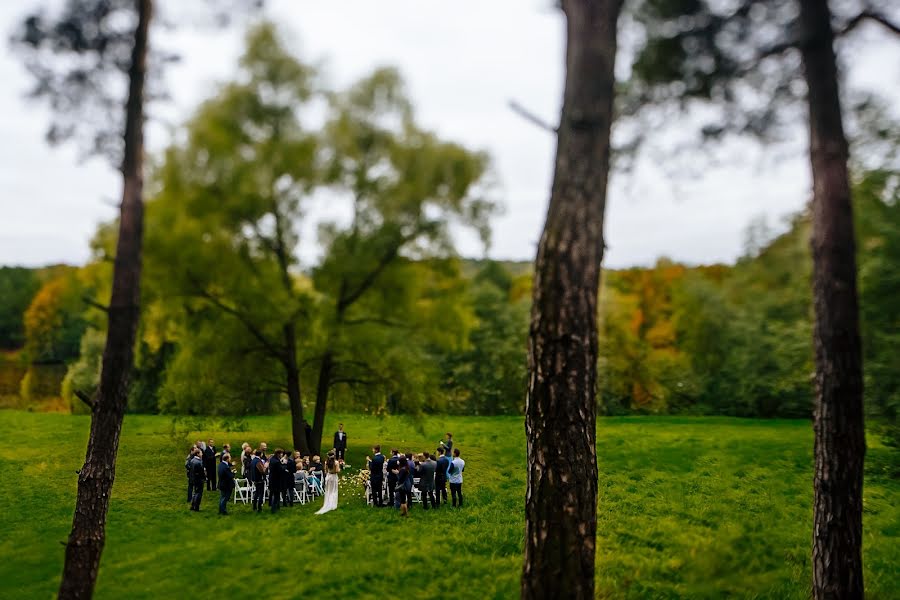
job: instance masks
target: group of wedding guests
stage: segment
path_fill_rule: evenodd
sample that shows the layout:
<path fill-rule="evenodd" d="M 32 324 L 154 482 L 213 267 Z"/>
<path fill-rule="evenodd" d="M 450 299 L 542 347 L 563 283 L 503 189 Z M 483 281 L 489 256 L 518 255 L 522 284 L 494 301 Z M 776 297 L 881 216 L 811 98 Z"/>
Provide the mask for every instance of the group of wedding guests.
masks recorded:
<path fill-rule="evenodd" d="M 338 459 L 335 450 L 329 452 L 324 463 L 318 455 L 304 457 L 297 451 L 289 453 L 278 447 L 269 456 L 267 442 L 260 442 L 256 449 L 244 442 L 238 460 L 241 477 L 247 479 L 253 487 L 252 506 L 255 511 L 261 512 L 265 499 L 266 485 L 268 484 L 268 502 L 273 513 L 278 511 L 282 506 L 294 506 L 294 490 L 304 485 L 321 493 L 323 473 L 338 473 L 344 463 L 343 458 Z M 188 482 L 188 500 L 192 511 L 199 511 L 205 482 L 207 491 L 218 489 L 220 493 L 219 513 L 227 516 L 227 505 L 236 484 L 236 468 L 233 464 L 229 445 L 225 444 L 221 453 L 217 453 L 213 439 L 206 443 L 198 441 L 192 447 L 185 463 Z M 218 455 L 219 461 L 218 468 L 215 461 Z"/>
<path fill-rule="evenodd" d="M 413 489 L 417 478 L 423 509 L 439 508 L 442 501 L 445 505 L 448 501 L 447 487 L 449 483 L 452 506 L 462 507 L 463 503 L 462 485 L 465 462 L 460 456 L 460 450 L 453 447 L 452 433 L 448 432 L 434 453 L 424 452 L 415 455 L 411 452 L 401 453 L 396 449 L 392 449 L 390 458 L 385 458 L 379 445 L 373 446 L 373 455 L 366 457 L 369 474 L 370 490 L 373 507 L 392 506 L 400 511 L 400 515 L 407 516 L 413 501 Z M 384 496 L 386 492 L 387 496 L 386 502 Z"/>
<path fill-rule="evenodd" d="M 448 503 L 448 485 L 450 492 L 449 500 L 454 507 L 464 505 L 462 488 L 465 465 L 458 448 L 453 447 L 452 434 L 448 432 L 434 453 L 428 452 L 403 454 L 392 448 L 390 459 L 383 456 L 380 445 L 373 447 L 373 457 L 366 456 L 372 504 L 379 507 L 392 506 L 406 517 L 413 502 L 413 488 L 417 485 L 424 510 Z M 245 441 L 237 460 L 241 477 L 247 479 L 252 487 L 252 508 L 261 513 L 267 489 L 271 513 L 278 512 L 282 505 L 294 506 L 295 490 L 311 489 L 325 496 L 325 502 L 319 514 L 337 508 L 337 476 L 344 465 L 347 437 L 341 424 L 334 438 L 334 449 L 328 452 L 324 465 L 319 455 L 303 457 L 298 451 L 289 453 L 278 447 L 269 456 L 267 442 L 261 442 L 255 449 Z M 227 516 L 227 505 L 236 485 L 236 469 L 233 465 L 230 444 L 225 444 L 221 452 L 217 453 L 214 439 L 207 442 L 199 440 L 192 446 L 185 462 L 188 484 L 187 501 L 191 503 L 191 511 L 199 511 L 205 483 L 207 491 L 220 490 L 219 513 Z"/>

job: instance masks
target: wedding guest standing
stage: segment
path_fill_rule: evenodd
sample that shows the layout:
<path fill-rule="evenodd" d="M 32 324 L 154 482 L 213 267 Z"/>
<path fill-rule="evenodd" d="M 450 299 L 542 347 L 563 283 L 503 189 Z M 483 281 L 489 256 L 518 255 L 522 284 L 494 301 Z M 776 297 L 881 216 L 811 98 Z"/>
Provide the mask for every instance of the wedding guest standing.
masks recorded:
<path fill-rule="evenodd" d="M 194 457 L 194 452 L 198 446 L 193 445 L 190 450 L 186 458 L 185 465 L 187 480 L 187 502 L 191 502 L 193 493 L 193 483 L 191 462 Z"/>
<path fill-rule="evenodd" d="M 191 472 L 193 488 L 193 492 L 191 508 L 192 511 L 200 511 L 200 506 L 202 499 L 204 481 L 206 477 L 202 459 L 202 453 L 199 448 L 194 450 L 194 456 L 191 461 Z"/>
<path fill-rule="evenodd" d="M 228 501 L 235 487 L 235 479 L 231 464 L 231 456 L 227 453 L 223 451 L 218 468 L 218 485 L 220 493 L 219 508 L 219 514 L 223 515 L 227 515 L 227 507 Z"/>
<path fill-rule="evenodd" d="M 340 461 L 344 461 L 344 456 L 347 445 L 347 436 L 345 432 L 343 423 L 340 423 L 338 430 L 334 435 L 334 441 L 333 446 L 336 455 L 336 459 Z"/>
<path fill-rule="evenodd" d="M 394 504 L 394 508 L 399 508 L 401 516 L 408 516 L 408 498 L 411 494 L 407 491 L 412 489 L 412 475 L 409 469 L 409 464 L 405 456 L 398 459 L 398 466 L 396 470 L 397 477 L 397 481 Z"/>
<path fill-rule="evenodd" d="M 420 458 L 420 463 L 418 468 L 419 480 L 420 478 L 419 486 L 422 496 L 422 505 L 423 509 L 427 510 L 430 501 L 432 509 L 437 507 L 435 496 L 435 476 L 437 467 L 436 463 L 428 453 L 424 453 Z"/>
<path fill-rule="evenodd" d="M 453 507 L 457 506 L 457 496 L 460 508 L 463 504 L 462 483 L 463 485 L 463 471 L 465 467 L 465 461 L 461 458 L 459 448 L 453 450 L 454 457 L 451 463 L 448 473 L 448 479 L 450 486 Z"/>
<path fill-rule="evenodd" d="M 276 513 L 280 508 L 281 502 L 282 488 L 284 481 L 285 470 L 281 460 L 283 453 L 282 449 L 276 449 L 273 454 L 269 462 L 268 469 L 269 500 L 272 513 Z"/>
<path fill-rule="evenodd" d="M 384 476 L 383 472 L 384 468 L 385 458 L 382 454 L 380 445 L 373 446 L 373 458 L 367 458 L 370 475 L 370 484 L 373 506 L 379 507 L 383 506 L 383 490 Z"/>
<path fill-rule="evenodd" d="M 445 454 L 445 449 L 443 446 L 437 449 L 438 454 L 438 458 L 436 462 L 436 472 L 435 477 L 436 497 L 438 506 L 443 502 L 445 505 L 448 501 L 447 489 L 446 487 L 447 481 L 447 472 L 450 465 L 450 460 Z"/>
<path fill-rule="evenodd" d="M 285 467 L 284 480 L 282 485 L 283 503 L 287 506 L 293 506 L 294 502 L 294 494 L 293 493 L 295 477 L 294 476 L 297 469 L 296 462 L 285 453 L 285 455 L 282 461 Z"/>
<path fill-rule="evenodd" d="M 249 444 L 245 442 L 242 447 L 241 460 L 242 469 L 241 472 L 242 477 L 252 481 L 251 463 L 253 458 L 253 451 Z"/>
<path fill-rule="evenodd" d="M 262 506 L 264 501 L 266 464 L 263 458 L 263 451 L 260 449 L 255 450 L 250 469 L 251 479 L 254 485 L 254 493 L 252 501 L 252 508 L 257 512 L 261 512 Z"/>
<path fill-rule="evenodd" d="M 446 434 L 446 440 L 442 441 L 440 445 L 445 449 L 445 454 L 449 460 L 452 456 L 453 442 L 452 437 L 452 433 L 448 432 Z"/>
<path fill-rule="evenodd" d="M 398 470 L 400 457 L 397 449 L 392 449 L 391 452 L 392 456 L 387 462 L 387 481 L 388 501 L 391 505 L 395 504 L 395 491 L 398 479 Z"/>
<path fill-rule="evenodd" d="M 214 440 L 210 439 L 203 452 L 203 463 L 206 470 L 207 484 L 207 491 L 211 491 L 217 489 L 216 482 L 216 469 L 215 456 L 216 450 L 214 444 Z"/>

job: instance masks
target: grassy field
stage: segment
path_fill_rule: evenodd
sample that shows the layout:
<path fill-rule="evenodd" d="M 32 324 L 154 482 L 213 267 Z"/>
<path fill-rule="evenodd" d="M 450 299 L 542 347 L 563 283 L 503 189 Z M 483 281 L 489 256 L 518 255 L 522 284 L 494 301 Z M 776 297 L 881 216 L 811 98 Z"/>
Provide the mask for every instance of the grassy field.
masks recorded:
<path fill-rule="evenodd" d="M 350 441 L 347 461 L 358 466 L 374 442 L 417 450 L 433 448 L 443 432 L 450 430 L 467 463 L 464 489 L 469 503 L 465 508 L 423 512 L 417 507 L 407 520 L 388 510 L 373 510 L 342 490 L 339 510 L 323 516 L 313 515 L 320 503 L 256 515 L 240 504 L 228 518 L 216 515 L 216 494 L 205 494 L 202 513 L 191 513 L 186 502 L 183 463 L 189 439 L 214 437 L 218 444 L 267 441 L 270 448 L 289 443 L 288 419 L 266 416 L 231 422 L 211 419 L 176 422 L 167 417 L 127 416 L 119 453 L 118 473 L 109 516 L 107 541 L 96 592 L 97 598 L 184 598 L 190 596 L 232 598 L 344 597 L 349 598 L 515 598 L 521 562 L 525 474 L 523 425 L 520 418 L 428 418 L 422 421 L 343 414 Z M 812 435 L 809 422 L 706 418 L 605 418 L 599 425 L 600 484 L 597 595 L 612 598 L 807 598 L 810 570 Z M 0 411 L 1 450 L 6 483 L 0 504 L 0 598 L 49 598 L 55 593 L 73 506 L 77 469 L 82 461 L 90 421 L 85 417 Z M 897 598 L 900 585 L 900 484 L 896 454 L 870 438 L 864 505 L 866 586 L 868 598 Z"/>

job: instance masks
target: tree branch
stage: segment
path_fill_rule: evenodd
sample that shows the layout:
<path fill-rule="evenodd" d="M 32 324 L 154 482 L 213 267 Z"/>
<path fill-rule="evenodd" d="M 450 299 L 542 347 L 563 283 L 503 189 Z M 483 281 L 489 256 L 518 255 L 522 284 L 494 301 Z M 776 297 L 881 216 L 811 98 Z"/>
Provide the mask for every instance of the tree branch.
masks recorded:
<path fill-rule="evenodd" d="M 538 127 L 554 134 L 558 133 L 558 128 L 551 125 L 536 115 L 514 100 L 510 100 L 508 104 L 511 110 Z"/>
<path fill-rule="evenodd" d="M 369 323 L 373 323 L 383 325 L 389 327 L 406 328 L 407 324 L 390 320 L 385 318 L 375 317 L 365 317 L 367 318 L 351 319 L 347 319 L 343 322 L 348 325 L 361 325 Z"/>
<path fill-rule="evenodd" d="M 873 10 L 869 9 L 861 12 L 854 17 L 835 33 L 836 37 L 844 36 L 852 31 L 865 20 L 871 20 L 879 24 L 896 35 L 900 35 L 900 25 L 893 22 L 887 17 Z"/>
<path fill-rule="evenodd" d="M 360 379 L 361 378 L 340 377 L 338 378 L 332 378 L 330 382 L 331 385 L 341 384 L 354 385 L 364 385 L 368 386 L 375 385 L 379 383 L 379 381 Z"/>
<path fill-rule="evenodd" d="M 81 390 L 76 389 L 72 391 L 77 398 L 78 398 L 92 410 L 94 409 L 94 404 L 92 400 L 85 392 Z"/>
<path fill-rule="evenodd" d="M 205 299 L 224 312 L 233 316 L 240 321 L 251 335 L 258 340 L 267 351 L 282 362 L 286 362 L 286 354 L 281 347 L 269 340 L 255 324 L 244 314 L 237 309 L 228 305 L 207 290 L 201 285 L 197 279 L 188 274 L 188 277 L 197 289 L 197 295 Z"/>
<path fill-rule="evenodd" d="M 88 306 L 95 308 L 104 312 L 108 314 L 109 310 L 109 307 L 98 302 L 87 296 L 83 296 L 82 299 Z"/>
<path fill-rule="evenodd" d="M 359 298 L 376 281 L 378 277 L 397 256 L 401 247 L 407 242 L 413 239 L 421 233 L 421 229 L 417 228 L 414 232 L 402 237 L 386 251 L 374 268 L 367 274 L 356 288 L 348 294 L 341 294 L 339 298 L 337 309 L 339 313 L 343 312 Z"/>

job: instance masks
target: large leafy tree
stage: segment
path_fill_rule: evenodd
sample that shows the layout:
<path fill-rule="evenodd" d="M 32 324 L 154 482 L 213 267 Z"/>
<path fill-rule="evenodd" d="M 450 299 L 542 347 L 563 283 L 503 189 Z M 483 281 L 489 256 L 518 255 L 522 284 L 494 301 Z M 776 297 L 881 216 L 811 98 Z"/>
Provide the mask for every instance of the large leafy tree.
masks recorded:
<path fill-rule="evenodd" d="M 298 348 L 298 323 L 308 316 L 308 300 L 296 271 L 297 228 L 303 200 L 316 184 L 316 136 L 303 128 L 299 112 L 312 93 L 312 69 L 284 51 L 271 24 L 264 24 L 249 32 L 239 80 L 223 87 L 217 96 L 205 103 L 188 125 L 187 144 L 169 148 L 159 175 L 160 190 L 149 211 L 153 228 L 148 240 L 148 273 L 161 302 L 179 309 L 195 334 L 206 328 L 206 335 L 184 335 L 179 341 L 183 347 L 205 345 L 208 349 L 225 344 L 241 354 L 262 355 L 281 367 L 280 382 L 270 380 L 271 368 L 255 374 L 270 390 L 283 391 L 289 398 L 294 446 L 305 453 L 308 449 L 304 427 Z M 219 328 L 217 339 L 208 337 L 216 318 L 229 323 Z M 175 373 L 179 372 L 189 354 L 185 352 L 176 358 Z M 239 337 L 222 340 L 228 332 Z M 213 356 L 226 350 L 220 346 Z"/>
<path fill-rule="evenodd" d="M 397 71 L 382 68 L 332 99 L 332 112 L 324 130 L 324 142 L 331 158 L 327 174 L 334 190 L 351 204 L 352 218 L 345 228 L 333 223 L 322 228 L 326 256 L 313 275 L 316 290 L 325 297 L 320 307 L 317 389 L 313 430 L 313 447 L 320 449 L 329 394 L 333 384 L 350 379 L 379 381 L 385 374 L 401 372 L 400 364 L 388 368 L 373 361 L 378 353 L 359 354 L 353 329 L 365 326 L 370 336 L 379 331 L 388 336 L 409 319 L 409 302 L 421 297 L 415 282 L 396 277 L 408 259 L 429 259 L 454 253 L 449 231 L 453 221 L 477 228 L 487 243 L 488 231 L 487 220 L 494 208 L 482 184 L 489 163 L 486 155 L 443 140 L 417 125 Z"/>

